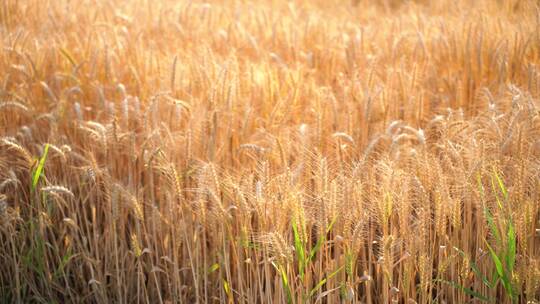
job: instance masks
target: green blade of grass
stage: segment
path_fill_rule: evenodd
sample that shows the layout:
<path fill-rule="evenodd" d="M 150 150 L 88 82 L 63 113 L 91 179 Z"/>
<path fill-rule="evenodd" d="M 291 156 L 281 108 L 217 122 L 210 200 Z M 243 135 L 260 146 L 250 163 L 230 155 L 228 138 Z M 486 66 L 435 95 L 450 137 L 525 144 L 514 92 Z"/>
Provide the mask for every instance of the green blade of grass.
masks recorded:
<path fill-rule="evenodd" d="M 310 298 L 314 296 L 317 291 L 327 282 L 327 280 L 333 277 L 340 272 L 343 268 L 343 265 L 336 270 L 330 274 L 325 278 L 318 282 L 318 284 L 310 291 L 309 296 Z"/>
<path fill-rule="evenodd" d="M 214 263 L 216 264 L 211 265 L 208 270 L 208 274 L 212 273 L 219 269 L 220 267 L 218 263 Z"/>
<path fill-rule="evenodd" d="M 491 286 L 489 281 L 487 277 L 484 275 L 483 275 L 474 261 L 470 261 L 469 264 L 471 268 L 476 276 L 481 278 L 481 279 L 484 284 L 485 285 L 489 287 Z M 465 259 L 467 258 L 466 253 L 461 250 L 458 248 L 454 247 L 455 251 L 456 249 L 460 255 Z"/>
<path fill-rule="evenodd" d="M 284 268 L 280 265 L 273 262 L 271 262 L 272 266 L 276 269 L 281 278 L 282 284 L 284 289 L 285 289 L 287 301 L 287 304 L 293 304 L 293 301 L 291 288 L 289 284 L 286 272 Z"/>
<path fill-rule="evenodd" d="M 54 279 L 58 279 L 63 273 L 66 266 L 73 256 L 70 249 L 69 249 L 67 253 L 63 256 L 56 270 L 54 271 L 53 276 Z"/>
<path fill-rule="evenodd" d="M 492 270 L 492 274 L 491 276 L 492 280 L 489 285 L 490 289 L 492 289 L 496 287 L 498 282 L 500 279 L 497 274 L 497 270 L 495 269 Z"/>
<path fill-rule="evenodd" d="M 33 174 L 32 181 L 32 191 L 34 191 L 35 190 L 38 183 L 44 167 L 45 162 L 47 157 L 49 146 L 49 144 L 45 144 L 43 153 L 40 159 L 37 167 Z"/>
<path fill-rule="evenodd" d="M 500 190 L 503 195 L 504 199 L 507 200 L 509 195 L 507 190 L 502 179 L 495 168 L 493 170 L 493 174 L 496 180 Z"/>
<path fill-rule="evenodd" d="M 507 246 L 506 263 L 507 268 L 510 275 L 512 273 L 514 268 L 516 255 L 516 237 L 514 228 L 511 222 L 509 224 L 507 236 L 508 240 Z"/>
<path fill-rule="evenodd" d="M 232 296 L 230 287 L 228 282 L 224 279 L 222 280 L 223 284 L 223 287 L 224 291 L 229 298 Z"/>
<path fill-rule="evenodd" d="M 488 242 L 486 240 L 486 245 L 488 248 L 491 257 L 493 262 L 494 262 L 497 273 L 498 276 L 502 279 L 504 275 L 504 272 L 503 265 L 500 259 Z"/>
<path fill-rule="evenodd" d="M 498 245 L 501 245 L 502 240 L 500 235 L 499 230 L 496 225 L 494 219 L 493 215 L 492 215 L 487 206 L 484 206 L 484 214 L 487 220 L 489 228 L 490 228 L 492 234 L 493 234 Z"/>
<path fill-rule="evenodd" d="M 61 48 L 59 49 L 63 56 L 71 63 L 73 67 L 76 67 L 77 65 L 76 61 L 73 58 L 69 52 L 63 48 Z"/>
<path fill-rule="evenodd" d="M 298 267 L 300 276 L 303 280 L 305 267 L 307 263 L 306 263 L 304 247 L 302 240 L 300 236 L 296 222 L 293 221 L 292 225 L 294 237 L 294 246 L 298 261 Z"/>
<path fill-rule="evenodd" d="M 317 242 L 316 245 L 312 248 L 308 257 L 307 260 L 308 263 L 313 260 L 315 256 L 322 246 L 326 240 L 326 234 L 328 234 L 332 229 L 332 228 L 336 221 L 336 218 L 334 218 L 329 224 L 325 232 L 325 234 L 320 237 Z"/>
<path fill-rule="evenodd" d="M 469 288 L 467 288 L 457 283 L 445 280 L 436 280 L 449 285 L 450 285 L 455 288 L 460 290 L 466 294 L 484 302 L 490 302 L 490 299 L 487 297 Z"/>

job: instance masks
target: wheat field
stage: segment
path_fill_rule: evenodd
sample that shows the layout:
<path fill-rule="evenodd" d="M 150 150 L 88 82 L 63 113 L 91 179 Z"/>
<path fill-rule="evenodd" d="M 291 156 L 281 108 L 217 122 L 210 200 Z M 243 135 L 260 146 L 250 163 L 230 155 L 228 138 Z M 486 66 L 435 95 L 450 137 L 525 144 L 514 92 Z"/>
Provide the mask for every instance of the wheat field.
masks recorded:
<path fill-rule="evenodd" d="M 0 15 L 0 303 L 540 303 L 540 6 L 537 1 L 483 0 L 400 1 L 396 0 L 256 0 L 177 1 L 169 0 L 1 0 Z"/>

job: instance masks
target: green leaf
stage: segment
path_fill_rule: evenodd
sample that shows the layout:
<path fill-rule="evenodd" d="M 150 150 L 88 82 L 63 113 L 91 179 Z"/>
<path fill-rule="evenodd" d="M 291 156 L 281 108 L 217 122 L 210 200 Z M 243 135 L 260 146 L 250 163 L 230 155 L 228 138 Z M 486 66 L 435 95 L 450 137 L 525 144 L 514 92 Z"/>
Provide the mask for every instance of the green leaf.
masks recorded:
<path fill-rule="evenodd" d="M 326 234 L 328 234 L 332 229 L 332 228 L 336 221 L 336 218 L 334 218 L 329 224 L 326 230 L 324 235 L 321 236 L 318 240 L 316 244 L 311 250 L 307 260 L 308 263 L 313 260 L 315 256 L 322 246 L 326 240 Z"/>
<path fill-rule="evenodd" d="M 61 48 L 59 49 L 63 56 L 71 63 L 73 67 L 75 67 L 77 66 L 76 62 L 73 58 L 68 51 L 63 48 Z"/>
<path fill-rule="evenodd" d="M 488 223 L 488 225 L 497 242 L 498 245 L 500 245 L 502 241 L 501 238 L 499 231 L 494 221 L 494 217 L 493 216 L 489 210 L 487 206 L 484 206 L 484 213 Z"/>
<path fill-rule="evenodd" d="M 43 153 L 39 161 L 39 163 L 36 169 L 33 174 L 32 183 L 32 188 L 33 192 L 35 190 L 38 183 L 44 167 L 45 162 L 47 157 L 49 146 L 49 144 L 45 144 Z"/>
<path fill-rule="evenodd" d="M 208 270 L 208 274 L 212 273 L 219 269 L 220 267 L 221 266 L 217 263 L 216 263 L 212 265 L 211 265 Z"/>
<path fill-rule="evenodd" d="M 314 296 L 317 291 L 325 284 L 327 280 L 333 277 L 340 272 L 343 268 L 343 265 L 336 270 L 330 274 L 325 278 L 318 282 L 318 283 L 310 292 L 309 296 L 310 298 Z"/>
<path fill-rule="evenodd" d="M 502 194 L 503 194 L 504 199 L 507 200 L 508 198 L 508 192 L 506 188 L 502 179 L 495 168 L 494 167 L 493 172 L 495 177 Z"/>
<path fill-rule="evenodd" d="M 503 210 L 503 205 L 501 199 L 499 195 L 499 192 L 495 189 L 497 189 L 497 184 L 496 186 L 494 178 L 492 175 L 491 179 L 492 191 L 493 189 L 494 193 L 498 206 L 500 210 Z M 499 187 L 500 189 L 500 185 L 499 183 Z M 503 194 L 504 196 L 504 193 Z"/>
<path fill-rule="evenodd" d="M 487 246 L 489 251 L 496 268 L 498 276 L 502 279 L 504 276 L 504 271 L 502 263 L 500 259 L 492 248 L 486 240 L 486 244 Z"/>
<path fill-rule="evenodd" d="M 497 282 L 498 283 L 500 279 L 498 275 L 497 276 L 497 271 L 495 268 L 492 273 L 492 282 L 491 282 L 489 287 L 492 289 L 493 289 L 497 286 Z"/>
<path fill-rule="evenodd" d="M 467 288 L 461 285 L 454 282 L 443 280 L 437 280 L 439 281 L 452 286 L 453 287 L 462 291 L 466 294 L 473 297 L 485 302 L 490 302 L 490 299 L 487 297 L 469 288 Z"/>
<path fill-rule="evenodd" d="M 229 284 L 225 279 L 221 280 L 223 281 L 223 287 L 225 292 L 228 297 L 232 296 L 231 295 L 231 292 Z"/>
<path fill-rule="evenodd" d="M 71 253 L 71 249 L 68 249 L 68 251 L 62 258 L 57 268 L 54 272 L 53 277 L 56 279 L 60 277 L 64 271 L 65 267 L 69 261 L 73 256 Z"/>
<path fill-rule="evenodd" d="M 501 281 L 505 290 L 509 297 L 513 300 L 514 298 L 513 289 L 511 281 L 511 275 L 512 275 L 509 265 L 513 271 L 515 260 L 515 250 L 516 252 L 515 243 L 515 234 L 512 226 L 508 233 L 509 235 L 507 253 L 505 256 L 505 262 L 507 267 L 507 271 L 506 271 L 500 258 L 486 240 L 486 244 L 490 253 L 492 260 L 495 265 L 496 273 L 498 277 Z M 496 282 L 495 280 L 493 286 Z"/>
<path fill-rule="evenodd" d="M 507 234 L 508 240 L 507 249 L 506 260 L 506 264 L 509 274 L 511 275 L 513 271 L 515 263 L 516 255 L 516 235 L 512 224 L 510 221 Z"/>
<path fill-rule="evenodd" d="M 286 293 L 287 301 L 288 304 L 293 304 L 292 292 L 290 287 L 285 269 L 280 265 L 273 262 L 270 262 L 273 266 L 278 272 L 281 278 L 283 287 L 284 287 Z"/>
<path fill-rule="evenodd" d="M 481 278 L 481 279 L 484 284 L 485 285 L 491 288 L 491 287 L 490 283 L 485 275 L 483 275 L 474 261 L 469 261 L 470 266 L 476 276 Z M 465 252 L 464 252 L 458 248 L 454 247 L 455 251 L 456 249 L 460 255 L 465 259 L 467 259 Z"/>
<path fill-rule="evenodd" d="M 326 283 L 327 279 L 328 278 L 325 278 L 318 282 L 318 284 L 310 291 L 309 298 L 313 297 L 317 291 L 318 290 Z"/>
<path fill-rule="evenodd" d="M 295 250 L 298 260 L 298 265 L 300 277 L 303 279 L 304 275 L 305 266 L 307 265 L 305 257 L 305 253 L 303 244 L 302 240 L 298 231 L 297 223 L 293 221 L 292 225 L 294 237 L 294 242 Z"/>

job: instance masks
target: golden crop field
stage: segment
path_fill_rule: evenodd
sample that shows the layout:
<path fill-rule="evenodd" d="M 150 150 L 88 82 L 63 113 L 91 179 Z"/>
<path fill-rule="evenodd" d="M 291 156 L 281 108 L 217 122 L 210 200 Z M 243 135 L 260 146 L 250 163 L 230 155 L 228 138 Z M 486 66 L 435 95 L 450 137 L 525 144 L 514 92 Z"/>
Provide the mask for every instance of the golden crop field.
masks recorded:
<path fill-rule="evenodd" d="M 0 303 L 532 303 L 540 302 L 540 5 L 538 1 L 500 0 L 252 0 L 181 1 L 167 0 L 1 0 L 0 5 Z"/>

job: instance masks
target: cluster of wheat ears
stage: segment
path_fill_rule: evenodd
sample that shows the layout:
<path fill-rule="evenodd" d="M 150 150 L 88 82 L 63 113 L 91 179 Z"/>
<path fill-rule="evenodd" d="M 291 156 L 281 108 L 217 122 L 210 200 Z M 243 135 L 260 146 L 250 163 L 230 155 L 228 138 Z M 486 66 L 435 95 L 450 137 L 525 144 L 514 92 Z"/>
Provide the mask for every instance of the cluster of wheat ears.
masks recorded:
<path fill-rule="evenodd" d="M 540 12 L 537 1 L 467 0 L 415 1 L 231 0 L 215 1 L 131 0 L 3 0 L 0 7 L 0 302 L 81 303 L 468 303 L 472 302 L 535 303 L 540 299 Z"/>

